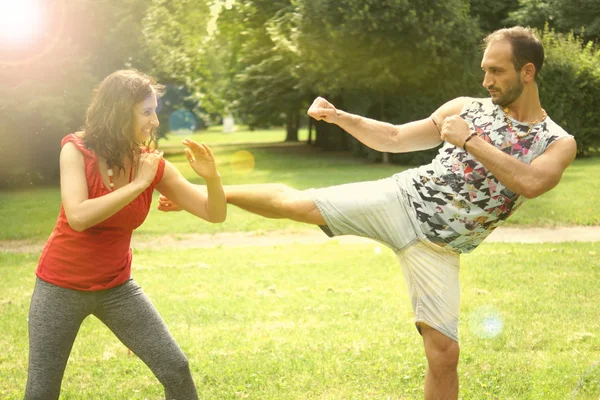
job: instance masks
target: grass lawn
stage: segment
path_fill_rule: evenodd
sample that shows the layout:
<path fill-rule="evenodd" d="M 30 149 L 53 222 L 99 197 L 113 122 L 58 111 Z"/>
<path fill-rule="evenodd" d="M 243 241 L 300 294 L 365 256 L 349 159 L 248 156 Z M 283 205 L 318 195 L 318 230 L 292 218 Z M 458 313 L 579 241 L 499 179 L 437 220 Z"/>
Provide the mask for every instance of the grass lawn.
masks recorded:
<path fill-rule="evenodd" d="M 384 178 L 407 168 L 399 165 L 386 165 L 370 163 L 343 153 L 324 152 L 306 144 L 288 145 L 282 144 L 260 145 L 251 143 L 244 145 L 214 145 L 213 150 L 216 156 L 224 184 L 263 183 L 281 182 L 300 189 Z M 508 225 L 534 226 L 600 225 L 600 213 L 595 205 L 600 188 L 600 158 L 576 160 L 565 172 L 562 182 L 553 190 L 540 197 L 528 202 L 508 221 Z M 49 235 L 55 223 L 60 205 L 60 194 L 58 188 L 36 188 L 28 190 L 0 192 L 0 219 L 3 228 L 0 232 L 0 239 L 44 239 Z M 162 213 L 153 209 L 144 225 L 138 230 L 138 234 L 151 235 L 170 233 L 209 233 L 225 231 L 248 231 L 265 232 L 282 229 L 291 230 L 304 230 L 304 225 L 290 221 L 265 219 L 230 207 L 227 222 L 217 225 L 210 224 L 184 213 Z M 191 170 L 183 154 L 167 156 L 184 175 L 194 183 L 204 182 Z"/>
<path fill-rule="evenodd" d="M 400 269 L 392 252 L 375 243 L 349 246 L 332 241 L 323 245 L 301 245 L 248 248 L 218 248 L 201 250 L 169 249 L 135 251 L 134 276 L 154 302 L 187 356 L 202 399 L 421 399 L 425 362 L 421 341 L 412 323 L 412 312 Z M 598 399 L 600 388 L 600 296 L 598 285 L 600 274 L 600 243 L 531 245 L 485 244 L 462 259 L 461 360 L 459 368 L 462 399 Z M 102 324 L 92 317 L 86 320 L 75 343 L 65 374 L 62 399 L 160 399 L 164 394 L 146 366 L 128 351 Z M 0 295 L 0 399 L 21 399 L 26 378 L 27 352 L 27 315 L 38 254 L 0 253 L 0 272 L 4 278 Z"/>
<path fill-rule="evenodd" d="M 223 133 L 222 126 L 213 126 L 205 130 L 199 131 L 189 135 L 168 134 L 166 138 L 160 139 L 158 144 L 161 149 L 167 151 L 181 148 L 181 139 L 188 137 L 198 142 L 203 142 L 211 146 L 218 145 L 228 145 L 254 143 L 276 143 L 285 141 L 286 131 L 282 129 L 264 129 L 250 130 L 244 126 L 236 126 L 234 131 L 229 133 Z M 300 128 L 298 134 L 299 141 L 307 141 L 308 137 L 308 129 Z M 314 137 L 314 128 L 313 130 L 313 139 Z"/>

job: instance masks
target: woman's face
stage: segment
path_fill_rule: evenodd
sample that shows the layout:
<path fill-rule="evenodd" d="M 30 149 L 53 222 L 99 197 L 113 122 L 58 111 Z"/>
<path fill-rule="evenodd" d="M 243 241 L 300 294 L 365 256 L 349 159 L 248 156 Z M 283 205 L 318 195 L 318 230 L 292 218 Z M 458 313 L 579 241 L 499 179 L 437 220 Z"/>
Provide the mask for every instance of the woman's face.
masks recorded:
<path fill-rule="evenodd" d="M 156 94 L 153 91 L 146 99 L 136 104 L 133 110 L 133 128 L 136 141 L 140 143 L 147 142 L 153 129 L 157 128 L 159 125 L 159 121 L 156 114 L 157 102 Z"/>

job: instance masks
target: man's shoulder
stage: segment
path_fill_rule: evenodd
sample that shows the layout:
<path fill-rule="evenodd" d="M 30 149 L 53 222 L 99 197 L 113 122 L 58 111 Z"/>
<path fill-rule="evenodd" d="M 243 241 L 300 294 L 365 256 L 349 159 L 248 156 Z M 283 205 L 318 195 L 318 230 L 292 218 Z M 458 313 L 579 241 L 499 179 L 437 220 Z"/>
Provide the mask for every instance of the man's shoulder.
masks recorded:
<path fill-rule="evenodd" d="M 545 129 L 549 134 L 554 135 L 560 137 L 566 136 L 570 136 L 570 134 L 563 128 L 557 123 L 548 116 L 546 120 Z"/>
<path fill-rule="evenodd" d="M 491 102 L 491 98 L 462 97 L 463 105 L 462 109 L 460 113 L 462 116 L 478 114 L 485 113 L 493 113 L 497 106 Z"/>

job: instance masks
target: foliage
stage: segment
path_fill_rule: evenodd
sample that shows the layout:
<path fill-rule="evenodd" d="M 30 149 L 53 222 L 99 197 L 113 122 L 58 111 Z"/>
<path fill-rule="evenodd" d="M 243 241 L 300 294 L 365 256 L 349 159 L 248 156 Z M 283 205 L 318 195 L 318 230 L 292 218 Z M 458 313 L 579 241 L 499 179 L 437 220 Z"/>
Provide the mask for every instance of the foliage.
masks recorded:
<path fill-rule="evenodd" d="M 2 154 L 0 161 L 0 187 L 11 186 L 28 186 L 33 184 L 56 182 L 58 178 L 58 160 L 61 138 L 83 126 L 85 112 L 94 86 L 110 73 L 118 69 L 132 67 L 144 69 L 148 66 L 146 48 L 139 43 L 141 19 L 146 7 L 146 0 L 106 0 L 99 2 L 82 1 L 76 2 L 40 2 L 46 6 L 44 15 L 47 31 L 36 40 L 21 48 L 13 47 L 8 43 L 0 43 L 0 80 L 4 94 L 0 98 L 0 147 Z"/>
<path fill-rule="evenodd" d="M 196 13 L 190 6 L 209 7 L 206 3 L 179 0 L 173 3 L 157 2 L 151 10 L 146 32 L 153 47 L 158 49 L 157 65 L 166 73 L 179 75 L 199 88 L 203 107 L 207 98 L 219 97 L 226 103 L 215 107 L 224 112 L 230 106 L 248 125 L 257 126 L 288 122 L 289 132 L 297 129 L 298 111 L 307 106 L 310 93 L 326 94 L 340 100 L 349 111 L 359 108 L 379 110 L 397 101 L 398 93 L 427 91 L 447 94 L 460 85 L 473 69 L 479 31 L 469 12 L 469 4 L 466 0 L 412 2 L 406 0 L 334 1 L 297 0 L 232 2 L 230 7 L 220 8 L 213 33 L 202 33 L 204 20 L 190 17 Z M 397 115 L 379 116 L 392 119 Z M 317 125 L 317 132 L 322 131 L 322 125 Z M 174 65 L 183 70 L 174 72 Z M 404 112 L 404 118 L 414 117 Z M 211 63 L 211 58 L 222 63 Z"/>
<path fill-rule="evenodd" d="M 23 48 L 0 42 L 0 78 L 4 95 L 0 99 L 0 152 L 0 186 L 18 186 L 57 181 L 59 142 L 64 135 L 80 128 L 93 86 L 116 69 L 134 67 L 157 76 L 158 80 L 180 90 L 161 113 L 162 134 L 166 134 L 170 112 L 186 107 L 202 119 L 214 120 L 230 113 L 254 128 L 286 123 L 288 140 L 295 140 L 305 111 L 312 98 L 320 94 L 347 111 L 395 123 L 424 118 L 444 102 L 459 95 L 485 95 L 480 89 L 478 42 L 487 31 L 511 22 L 541 28 L 547 22 L 554 35 L 564 34 L 563 39 L 548 42 L 558 50 L 548 49 L 549 57 L 541 91 L 549 112 L 580 140 L 580 156 L 596 145 L 593 132 L 597 123 L 590 107 L 597 97 L 597 50 L 586 41 L 600 38 L 600 2 L 592 0 L 512 0 L 501 3 L 482 0 L 415 1 L 409 0 L 156 0 L 105 0 L 101 1 L 47 2 L 47 30 L 40 40 Z M 382 160 L 383 155 L 365 147 L 333 125 L 316 123 L 318 147 L 336 150 L 347 149 L 372 161 Z M 403 164 L 427 162 L 435 151 L 422 153 L 391 155 L 390 160 Z"/>
<path fill-rule="evenodd" d="M 302 62 L 298 54 L 289 48 L 289 38 L 293 33 L 290 18 L 294 9 L 289 1 L 258 1 L 254 0 L 240 5 L 236 10 L 243 13 L 245 23 L 244 40 L 240 47 L 237 72 L 234 79 L 236 112 L 246 118 L 245 122 L 252 127 L 287 124 L 287 140 L 298 140 L 299 113 L 301 109 L 306 107 L 307 92 L 298 69 Z"/>
<path fill-rule="evenodd" d="M 309 74 L 308 78 L 316 91 L 333 95 L 355 91 L 370 92 L 377 96 L 396 93 L 400 87 L 435 87 L 458 72 L 457 62 L 463 68 L 463 60 L 472 54 L 479 35 L 477 27 L 468 14 L 468 2 L 460 0 L 442 2 L 432 1 L 415 2 L 403 0 L 381 1 L 377 0 L 361 1 L 356 0 L 328 1 L 307 0 L 299 2 L 298 12 L 301 16 L 298 37 L 298 49 L 308 61 L 304 68 Z"/>
<path fill-rule="evenodd" d="M 384 164 L 374 164 L 345 152 L 323 152 L 305 144 L 281 143 L 286 133 L 280 129 L 278 135 L 278 143 L 262 144 L 258 143 L 232 144 L 251 135 L 249 131 L 221 134 L 200 132 L 195 137 L 208 143 L 215 154 L 224 185 L 263 183 L 284 183 L 299 189 L 315 188 L 384 178 L 405 170 L 407 166 Z M 524 204 L 515 217 L 506 222 L 510 225 L 554 227 L 552 226 L 600 225 L 600 210 L 589 200 L 595 198 L 600 191 L 600 158 L 578 159 L 566 170 L 559 185 L 551 191 Z M 0 232 L 0 239 L 46 238 L 52 232 L 60 206 L 60 190 L 56 188 L 33 188 L 26 191 L 0 191 L 0 218 L 3 228 Z M 245 232 L 268 232 L 280 230 L 295 230 L 316 229 L 299 223 L 283 219 L 267 219 L 241 210 L 236 207 L 229 207 L 227 222 L 220 224 L 210 224 L 184 213 L 164 213 L 155 209 L 158 193 L 155 193 L 155 199 L 147 221 L 136 231 L 136 235 L 156 235 L 188 233 Z M 204 184 L 203 180 L 194 173 L 183 154 L 173 154 L 174 146 L 181 152 L 182 144 L 172 143 L 179 139 L 173 134 L 168 140 L 159 142 L 160 147 L 168 153 L 168 158 L 183 175 L 193 183 Z M 272 137 L 271 133 L 258 131 L 258 135 L 263 138 Z M 251 159 L 255 164 L 241 162 Z"/>
<path fill-rule="evenodd" d="M 226 113 L 229 85 L 228 68 L 225 61 L 230 55 L 235 60 L 234 51 L 230 50 L 230 42 L 214 43 L 215 28 L 209 28 L 221 11 L 221 3 L 217 2 L 211 6 L 212 2 L 200 0 L 179 0 L 175 1 L 155 0 L 150 6 L 144 20 L 143 32 L 145 43 L 152 51 L 153 72 L 162 81 L 181 85 L 191 92 L 190 100 L 195 101 L 210 113 Z"/>
<path fill-rule="evenodd" d="M 243 122 L 252 127 L 280 125 L 285 121 L 294 125 L 291 139 L 297 140 L 298 114 L 302 102 L 306 97 L 302 90 L 294 67 L 297 63 L 296 57 L 277 43 L 281 29 L 286 30 L 285 9 L 290 6 L 289 1 L 250 1 L 244 2 L 174 1 L 170 2 L 155 2 L 148 15 L 145 33 L 151 47 L 158 49 L 154 59 L 158 73 L 175 79 L 194 89 L 194 94 L 201 106 L 212 112 L 223 114 L 233 113 Z M 210 10 L 210 18 L 205 17 Z"/>
<path fill-rule="evenodd" d="M 476 65 L 477 41 L 480 35 L 476 22 L 469 14 L 468 2 L 459 0 L 444 2 L 431 1 L 417 2 L 403 0 L 385 1 L 322 1 L 306 0 L 297 2 L 297 19 L 293 47 L 305 61 L 300 67 L 301 74 L 313 91 L 329 98 L 336 106 L 353 113 L 397 123 L 425 117 L 442 103 L 461 91 L 469 93 L 473 84 L 469 82 Z M 335 127 L 317 123 L 317 144 L 325 148 L 340 149 L 351 147 L 354 153 L 368 155 L 370 159 L 378 159 L 381 155 L 359 144 Z"/>
<path fill-rule="evenodd" d="M 600 39 L 600 2 L 596 0 L 519 0 L 519 8 L 511 12 L 507 21 L 508 23 L 534 27 L 542 30 L 547 22 L 550 28 L 558 32 L 565 33 L 573 32 L 578 35 L 583 37 L 585 41 L 592 40 L 596 41 Z"/>
<path fill-rule="evenodd" d="M 540 75 L 540 97 L 550 116 L 568 132 L 574 135 L 577 141 L 579 155 L 585 155 L 596 152 L 600 145 L 600 132 L 597 128 L 600 124 L 600 116 L 597 111 L 595 103 L 600 96 L 600 50 L 590 42 L 586 42 L 572 34 L 561 34 L 547 28 L 540 33 L 545 47 L 546 61 Z"/>
<path fill-rule="evenodd" d="M 503 28 L 508 25 L 506 21 L 510 13 L 518 9 L 519 7 L 519 0 L 490 1 L 488 0 L 470 0 L 471 15 L 477 18 L 480 26 L 483 32 L 488 33 L 498 29 Z"/>
<path fill-rule="evenodd" d="M 94 81 L 86 60 L 77 55 L 77 48 L 61 40 L 55 46 L 51 52 L 37 60 L 36 64 L 15 66 L 0 71 L 1 80 L 7 83 L 0 98 L 0 110 L 2 123 L 0 127 L 0 147 L 2 155 L 0 159 L 0 187 L 13 186 L 21 187 L 58 180 L 58 156 L 62 137 L 79 129 L 83 125 L 85 112 Z"/>

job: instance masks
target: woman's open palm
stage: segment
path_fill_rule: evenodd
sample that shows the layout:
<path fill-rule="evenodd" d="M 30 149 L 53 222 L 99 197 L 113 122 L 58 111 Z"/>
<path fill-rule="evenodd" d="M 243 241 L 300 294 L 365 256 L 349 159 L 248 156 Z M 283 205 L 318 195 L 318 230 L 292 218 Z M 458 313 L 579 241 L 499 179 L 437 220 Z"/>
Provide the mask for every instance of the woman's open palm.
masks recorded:
<path fill-rule="evenodd" d="M 216 165 L 213 153 L 207 145 L 203 143 L 199 144 L 190 139 L 186 138 L 181 142 L 187 147 L 185 150 L 186 156 L 193 170 L 200 176 L 206 179 L 211 179 L 219 176 Z"/>

